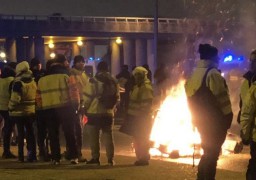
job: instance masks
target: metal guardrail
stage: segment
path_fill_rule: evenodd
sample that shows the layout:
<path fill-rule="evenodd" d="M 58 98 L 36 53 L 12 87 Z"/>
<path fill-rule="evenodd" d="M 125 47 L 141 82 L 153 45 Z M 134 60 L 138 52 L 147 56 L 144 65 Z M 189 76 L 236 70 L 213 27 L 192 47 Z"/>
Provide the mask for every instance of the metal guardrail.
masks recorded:
<path fill-rule="evenodd" d="M 0 15 L 0 23 L 5 22 L 9 28 L 13 31 L 18 30 L 25 31 L 28 26 L 35 31 L 44 31 L 48 30 L 63 31 L 72 31 L 79 30 L 85 32 L 92 31 L 96 32 L 125 33 L 152 33 L 154 26 L 154 18 L 130 17 L 111 17 L 89 16 L 66 16 L 56 15 L 52 16 L 32 15 Z M 158 28 L 159 33 L 168 33 L 166 34 L 175 33 L 194 33 L 198 28 L 198 22 L 194 20 L 190 19 L 159 18 L 158 19 Z M 65 27 L 65 29 L 62 28 Z"/>
<path fill-rule="evenodd" d="M 80 22 L 117 22 L 136 23 L 150 23 L 154 22 L 154 18 L 134 17 L 111 17 L 91 16 L 55 16 L 35 15 L 0 15 L 0 19 L 11 20 L 49 20 L 53 19 L 58 20 L 66 20 Z M 184 21 L 184 19 L 168 18 L 158 18 L 158 22 L 161 23 L 166 23 L 177 24 Z"/>

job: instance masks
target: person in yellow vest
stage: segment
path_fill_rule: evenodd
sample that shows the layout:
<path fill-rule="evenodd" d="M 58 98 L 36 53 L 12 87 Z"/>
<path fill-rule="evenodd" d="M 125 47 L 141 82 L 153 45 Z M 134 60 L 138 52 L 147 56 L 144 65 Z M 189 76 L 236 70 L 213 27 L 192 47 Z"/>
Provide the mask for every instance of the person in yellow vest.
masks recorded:
<path fill-rule="evenodd" d="M 250 70 L 243 75 L 244 80 L 243 81 L 240 90 L 240 110 L 238 115 L 238 119 L 237 120 L 240 125 L 240 119 L 241 111 L 243 103 L 244 100 L 245 102 L 245 98 L 248 92 L 248 91 L 253 83 L 254 82 L 256 81 L 256 50 L 253 50 L 250 55 Z"/>
<path fill-rule="evenodd" d="M 147 76 L 148 71 L 143 67 L 139 66 L 134 69 L 132 73 L 134 77 L 135 81 L 135 85 L 130 94 L 127 114 L 127 118 L 124 122 L 120 129 L 120 131 L 129 135 L 133 136 L 134 142 L 135 151 L 137 159 L 137 161 L 133 164 L 137 166 L 142 166 L 149 165 L 150 156 L 149 151 L 150 145 L 149 138 L 152 126 L 152 113 L 153 89 L 150 81 Z"/>
<path fill-rule="evenodd" d="M 11 97 L 8 105 L 10 117 L 16 122 L 18 131 L 18 158 L 20 162 L 24 162 L 24 154 L 23 150 L 24 146 L 24 138 L 26 137 L 28 153 L 27 162 L 33 162 L 37 160 L 36 155 L 36 145 L 33 126 L 35 111 L 35 104 L 36 88 L 37 90 L 36 84 L 33 78 L 32 72 L 29 69 L 29 65 L 27 61 L 23 61 L 16 66 L 16 76 L 13 83 L 11 93 Z"/>
<path fill-rule="evenodd" d="M 255 98 L 256 90 L 256 50 L 255 50 L 251 52 L 250 59 L 250 69 L 244 76 L 244 80 L 241 87 L 241 92 L 240 97 L 241 99 L 240 104 L 241 110 L 238 116 L 238 122 L 240 123 L 241 127 L 241 135 L 242 141 L 244 145 L 250 145 L 250 150 L 251 158 L 249 162 L 246 174 L 246 180 L 252 180 L 256 179 L 256 138 L 255 123 L 254 119 L 256 118 L 255 115 L 256 108 L 255 104 L 256 100 Z"/>
<path fill-rule="evenodd" d="M 36 99 L 36 103 L 37 109 L 40 109 L 44 111 L 41 118 L 46 120 L 49 135 L 50 143 L 51 154 L 54 165 L 59 165 L 61 157 L 60 151 L 59 132 L 59 128 L 61 124 L 62 126 L 66 142 L 67 149 L 69 150 L 71 160 L 71 164 L 78 164 L 78 157 L 76 140 L 74 132 L 74 124 L 76 113 L 78 109 L 80 101 L 79 93 L 74 76 L 70 76 L 68 66 L 69 68 L 69 64 L 66 57 L 58 53 L 53 60 L 53 62 L 47 74 L 38 81 L 38 87 Z"/>
<path fill-rule="evenodd" d="M 83 56 L 79 55 L 78 55 L 74 57 L 74 63 L 73 67 L 70 71 L 71 75 L 73 75 L 74 76 L 79 90 L 80 98 L 80 104 L 83 104 L 83 94 L 85 90 L 86 85 L 89 83 L 89 79 L 86 74 L 84 70 L 85 61 Z M 75 124 L 75 134 L 77 142 L 78 152 L 79 158 L 79 162 L 85 162 L 86 160 L 82 155 L 83 129 L 83 117 L 84 115 L 83 110 L 81 107 L 80 110 L 77 111 L 77 116 Z"/>
<path fill-rule="evenodd" d="M 8 66 L 5 66 L 1 72 L 0 85 L 0 113 L 4 120 L 3 135 L 3 151 L 2 158 L 7 159 L 12 158 L 16 158 L 16 156 L 10 152 L 10 142 L 12 131 L 15 125 L 15 122 L 10 118 L 8 110 L 8 105 L 10 97 L 10 92 L 9 90 L 12 83 L 14 79 L 15 75 L 15 70 Z"/>
<path fill-rule="evenodd" d="M 83 99 L 84 101 L 84 107 L 86 111 L 86 116 L 88 117 L 88 121 L 86 127 L 88 131 L 89 138 L 89 142 L 91 150 L 92 159 L 86 163 L 92 165 L 101 165 L 99 160 L 100 156 L 100 130 L 105 138 L 106 154 L 108 159 L 108 165 L 112 166 L 115 164 L 114 159 L 114 146 L 112 130 L 113 126 L 114 116 L 114 112 L 117 104 L 120 100 L 119 86 L 115 79 L 111 75 L 108 71 L 108 65 L 105 61 L 101 61 L 97 67 L 97 72 L 95 76 L 90 80 L 90 83 L 86 87 Z"/>
<path fill-rule="evenodd" d="M 221 149 L 221 147 L 224 142 L 226 137 L 227 131 L 230 128 L 233 116 L 229 94 L 228 88 L 225 80 L 221 75 L 217 68 L 219 59 L 218 54 L 218 49 L 208 44 L 200 44 L 199 49 L 200 59 L 197 64 L 197 66 L 191 76 L 187 81 L 185 85 L 185 88 L 188 99 L 192 97 L 199 89 L 204 83 L 207 88 L 211 93 L 218 104 L 218 112 L 221 112 L 221 117 L 216 118 L 216 117 L 205 115 L 202 120 L 195 116 L 202 112 L 192 112 L 193 122 L 195 126 L 198 130 L 200 134 L 201 138 L 201 146 L 204 152 L 199 163 L 198 167 L 197 180 L 210 180 L 215 179 L 216 169 L 218 159 Z M 206 101 L 210 103 L 208 98 Z"/>

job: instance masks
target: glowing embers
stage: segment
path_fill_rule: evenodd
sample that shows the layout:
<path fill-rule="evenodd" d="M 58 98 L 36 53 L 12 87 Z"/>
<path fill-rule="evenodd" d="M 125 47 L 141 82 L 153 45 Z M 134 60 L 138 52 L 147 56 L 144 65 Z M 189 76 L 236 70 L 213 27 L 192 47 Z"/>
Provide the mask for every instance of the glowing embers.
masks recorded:
<path fill-rule="evenodd" d="M 156 115 L 150 138 L 150 140 L 154 143 L 150 151 L 151 156 L 152 155 L 168 157 L 167 156 L 173 157 L 190 156 L 194 153 L 201 154 L 200 145 L 201 141 L 199 133 L 193 128 L 191 121 L 191 114 L 188 107 L 184 86 L 185 81 L 181 80 L 176 86 L 171 88 L 168 95 L 163 102 L 159 110 Z"/>

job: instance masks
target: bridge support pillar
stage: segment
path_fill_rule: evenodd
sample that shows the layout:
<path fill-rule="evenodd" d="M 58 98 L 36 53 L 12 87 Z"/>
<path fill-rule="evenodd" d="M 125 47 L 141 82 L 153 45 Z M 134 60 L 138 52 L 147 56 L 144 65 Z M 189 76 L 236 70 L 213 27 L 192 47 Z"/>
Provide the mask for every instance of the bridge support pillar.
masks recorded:
<path fill-rule="evenodd" d="M 128 65 L 130 70 L 135 66 L 136 66 L 136 61 L 135 46 L 135 41 L 133 40 L 127 39 L 123 41 L 123 48 L 124 60 L 124 64 Z"/>
<path fill-rule="evenodd" d="M 17 62 L 22 62 L 20 61 L 26 60 L 26 39 L 23 38 L 23 37 L 20 37 L 16 38 L 16 52 Z"/>
<path fill-rule="evenodd" d="M 44 68 L 46 63 L 45 60 L 45 51 L 44 42 L 44 38 L 40 36 L 38 36 L 34 38 L 34 47 L 35 57 L 37 57 L 41 62 L 43 66 Z"/>
<path fill-rule="evenodd" d="M 32 37 L 30 37 L 26 39 L 26 60 L 30 61 L 31 59 L 35 57 L 34 44 L 34 38 Z"/>
<path fill-rule="evenodd" d="M 78 43 L 75 42 L 73 43 L 72 44 L 72 49 L 73 53 L 72 51 L 73 58 L 78 55 L 81 55 L 81 48 L 80 50 L 81 47 L 76 44 Z"/>
<path fill-rule="evenodd" d="M 136 39 L 135 44 L 136 42 L 136 66 L 141 66 L 147 63 L 147 40 L 145 39 Z"/>
<path fill-rule="evenodd" d="M 17 61 L 16 54 L 16 45 L 15 38 L 9 37 L 7 38 L 6 38 L 4 46 L 5 46 L 6 53 L 7 57 L 7 61 L 11 62 L 15 62 Z"/>
<path fill-rule="evenodd" d="M 152 75 L 153 76 L 156 69 L 155 65 L 156 63 L 154 61 L 154 53 L 153 46 L 154 48 L 153 44 L 154 46 L 154 40 L 152 39 L 148 39 L 147 42 L 147 64 L 149 65 L 149 69 L 152 71 Z M 154 82 L 154 78 L 152 77 L 152 81 Z"/>
<path fill-rule="evenodd" d="M 94 48 L 95 43 L 92 41 L 86 41 L 86 58 L 89 59 L 90 57 L 95 58 L 94 55 L 95 57 L 95 46 Z"/>
<path fill-rule="evenodd" d="M 112 49 L 111 58 L 111 73 L 114 77 L 115 76 L 120 72 L 120 49 L 119 45 L 114 41 L 116 40 L 113 40 L 109 43 L 111 43 L 111 51 Z"/>

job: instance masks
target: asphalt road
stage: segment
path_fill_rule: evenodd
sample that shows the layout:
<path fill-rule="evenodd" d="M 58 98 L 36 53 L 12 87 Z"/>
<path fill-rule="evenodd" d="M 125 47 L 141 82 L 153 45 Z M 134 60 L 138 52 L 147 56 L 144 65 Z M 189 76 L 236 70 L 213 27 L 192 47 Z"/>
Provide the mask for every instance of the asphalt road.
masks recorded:
<path fill-rule="evenodd" d="M 152 159 L 149 166 L 145 167 L 138 167 L 134 166 L 135 156 L 131 146 L 132 140 L 129 136 L 123 134 L 118 131 L 118 126 L 115 126 L 114 131 L 115 145 L 115 155 L 116 166 L 112 167 L 107 166 L 107 160 L 105 156 L 105 151 L 104 146 L 102 146 L 101 161 L 101 166 L 94 167 L 81 163 L 77 165 L 71 165 L 69 161 L 63 160 L 60 166 L 57 167 L 52 165 L 48 162 L 24 163 L 18 163 L 17 160 L 4 160 L 0 158 L 0 178 L 3 179 L 102 179 L 106 180 L 119 179 L 151 179 L 192 180 L 196 178 L 197 167 L 192 167 L 192 157 L 175 159 L 160 157 L 152 157 Z M 249 150 L 246 146 L 241 154 L 229 154 L 220 156 L 216 178 L 218 180 L 240 180 L 245 179 L 245 172 L 249 157 Z M 90 151 L 86 142 L 86 135 L 85 138 L 85 146 L 83 150 L 83 155 L 88 159 L 90 159 Z M 17 155 L 17 147 L 12 147 L 12 151 Z M 197 164 L 199 160 L 197 157 L 195 164 Z M 3 149 L 1 147 L 0 152 L 1 154 Z M 62 147 L 62 151 L 64 151 L 64 147 Z"/>

